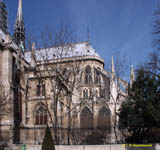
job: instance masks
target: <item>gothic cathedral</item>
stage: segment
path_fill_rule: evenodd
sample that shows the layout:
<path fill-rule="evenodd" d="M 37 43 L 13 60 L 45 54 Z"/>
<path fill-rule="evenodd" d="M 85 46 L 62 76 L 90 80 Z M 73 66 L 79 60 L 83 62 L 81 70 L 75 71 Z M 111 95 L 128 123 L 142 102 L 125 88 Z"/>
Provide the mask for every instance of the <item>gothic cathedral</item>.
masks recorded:
<path fill-rule="evenodd" d="M 115 143 L 116 137 L 121 138 L 121 134 L 118 130 L 118 117 L 116 113 L 120 107 L 121 102 L 125 99 L 127 89 L 129 84 L 125 81 L 118 78 L 116 76 L 113 58 L 112 59 L 111 71 L 109 72 L 104 69 L 104 61 L 92 46 L 89 41 L 74 43 L 59 44 L 52 47 L 45 47 L 40 49 L 36 49 L 36 44 L 32 43 L 32 49 L 25 51 L 25 27 L 22 12 L 22 0 L 19 0 L 16 22 L 14 28 L 14 35 L 12 37 L 0 27 L 0 144 L 7 142 L 11 144 L 42 144 L 46 127 L 48 124 L 52 135 L 56 144 L 106 144 L 110 142 Z M 132 68 L 131 77 L 131 82 L 133 82 L 134 76 L 133 70 Z M 116 129 L 117 136 L 114 135 Z"/>

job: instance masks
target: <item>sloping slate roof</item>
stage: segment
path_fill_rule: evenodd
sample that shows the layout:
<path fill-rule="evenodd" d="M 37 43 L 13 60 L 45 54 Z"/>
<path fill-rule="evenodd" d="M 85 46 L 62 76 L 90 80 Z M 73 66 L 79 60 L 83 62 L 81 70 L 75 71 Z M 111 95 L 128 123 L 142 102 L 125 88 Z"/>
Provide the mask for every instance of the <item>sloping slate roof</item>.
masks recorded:
<path fill-rule="evenodd" d="M 50 60 L 60 58 L 67 58 L 79 56 L 95 56 L 100 57 L 99 55 L 91 45 L 87 42 L 80 42 L 82 43 L 69 44 L 62 46 L 57 46 L 49 48 L 43 49 L 41 49 L 35 50 L 36 59 L 37 61 L 41 61 L 47 59 L 45 60 Z M 31 51 L 26 51 L 25 54 L 25 58 L 27 62 L 31 62 Z"/>

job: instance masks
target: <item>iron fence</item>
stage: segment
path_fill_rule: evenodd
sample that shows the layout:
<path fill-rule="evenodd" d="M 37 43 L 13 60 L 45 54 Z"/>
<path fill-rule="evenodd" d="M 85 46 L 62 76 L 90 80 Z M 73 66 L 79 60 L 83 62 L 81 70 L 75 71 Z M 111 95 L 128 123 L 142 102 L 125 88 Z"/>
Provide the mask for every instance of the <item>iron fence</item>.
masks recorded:
<path fill-rule="evenodd" d="M 54 144 L 61 145 L 71 145 L 69 144 L 76 145 L 101 145 L 105 144 L 122 143 L 160 143 L 160 129 L 155 129 L 150 131 L 142 140 L 141 137 L 135 136 L 131 136 L 131 133 L 126 130 L 122 130 L 114 131 L 113 129 L 109 128 L 76 128 L 72 129 L 62 128 L 58 128 L 57 131 L 57 142 Z M 20 143 L 23 144 L 23 143 L 42 144 L 45 134 L 45 127 L 36 127 L 34 128 L 21 128 L 20 131 Z M 9 141 L 10 139 L 10 131 L 6 131 L 0 130 L 0 143 L 2 142 L 4 143 Z M 53 127 L 50 127 L 50 129 L 52 136 L 55 141 L 55 131 Z M 114 134 L 115 131 L 117 135 L 117 140 L 115 134 L 115 132 Z"/>

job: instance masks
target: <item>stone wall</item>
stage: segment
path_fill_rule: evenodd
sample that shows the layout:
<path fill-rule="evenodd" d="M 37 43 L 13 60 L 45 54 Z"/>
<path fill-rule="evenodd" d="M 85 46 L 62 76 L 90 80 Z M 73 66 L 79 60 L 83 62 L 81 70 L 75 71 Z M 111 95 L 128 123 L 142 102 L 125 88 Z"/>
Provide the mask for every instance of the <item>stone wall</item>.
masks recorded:
<path fill-rule="evenodd" d="M 125 150 L 125 147 L 121 145 L 87 145 L 89 146 L 80 145 L 76 146 L 78 145 L 73 145 L 71 146 L 56 146 L 56 150 Z M 41 150 L 41 145 L 27 145 L 26 148 L 26 150 Z"/>
<path fill-rule="evenodd" d="M 116 144 L 112 145 L 89 145 L 83 146 L 85 145 L 80 145 L 76 146 L 78 145 L 66 146 L 62 146 L 62 145 L 60 146 L 56 146 L 56 150 L 125 150 L 125 146 L 121 144 Z M 41 150 L 41 145 L 26 145 L 26 150 Z M 153 143 L 153 148 L 149 147 L 151 148 L 148 148 L 148 150 L 160 150 L 160 144 L 156 144 L 154 145 Z"/>

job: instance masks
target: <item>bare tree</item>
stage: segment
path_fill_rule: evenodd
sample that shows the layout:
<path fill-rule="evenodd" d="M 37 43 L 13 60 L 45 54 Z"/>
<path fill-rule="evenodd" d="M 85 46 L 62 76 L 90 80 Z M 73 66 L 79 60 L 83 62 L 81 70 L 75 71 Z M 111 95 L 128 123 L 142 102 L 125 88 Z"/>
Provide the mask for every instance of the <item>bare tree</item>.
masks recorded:
<path fill-rule="evenodd" d="M 126 97 L 127 93 L 128 83 L 124 80 L 123 79 L 127 70 L 128 66 L 128 63 L 126 62 L 125 55 L 123 56 L 118 52 L 112 57 L 111 74 L 111 93 L 110 91 L 111 101 L 112 101 L 114 105 L 113 110 L 113 115 L 112 119 L 113 125 L 113 130 L 116 142 L 120 142 L 121 139 L 122 141 L 122 137 L 120 137 L 120 133 L 118 129 L 118 124 L 119 126 L 118 119 L 118 111 L 122 102 Z M 113 60 L 114 57 L 114 61 Z"/>
<path fill-rule="evenodd" d="M 0 79 L 0 141 L 3 143 L 5 140 L 6 139 L 8 138 L 8 141 L 10 137 L 9 137 L 8 133 L 1 128 L 2 124 L 3 126 L 3 120 L 4 122 L 3 118 L 8 117 L 11 113 L 12 110 L 10 106 L 11 102 L 10 98 L 10 94 L 8 88 L 5 86 L 4 85 L 2 81 Z"/>
<path fill-rule="evenodd" d="M 9 100 L 10 96 L 9 92 L 2 82 L 1 80 L 0 83 L 0 117 L 1 119 L 1 115 L 5 115 L 9 114 L 10 109 L 8 109 L 7 104 L 9 104 Z"/>
<path fill-rule="evenodd" d="M 153 42 L 153 46 L 157 48 L 155 49 L 158 49 L 159 51 L 160 47 L 160 41 L 159 37 L 160 33 L 160 5 L 158 5 L 157 8 L 154 13 L 155 19 L 155 21 L 153 23 L 153 37 L 154 35 Z"/>
<path fill-rule="evenodd" d="M 40 85 L 41 86 L 45 85 L 45 89 L 51 89 L 50 93 L 46 92 L 42 94 L 47 98 L 49 93 L 52 102 L 50 103 L 46 99 L 45 103 L 50 120 L 54 130 L 54 138 L 56 143 L 59 144 L 59 129 L 64 128 L 62 116 L 58 117 L 63 113 L 67 112 L 68 121 L 67 122 L 68 136 L 67 140 L 69 145 L 71 139 L 72 119 L 72 114 L 73 110 L 77 109 L 78 106 L 80 106 L 81 102 L 74 104 L 73 99 L 74 96 L 79 96 L 75 91 L 79 88 L 78 84 L 80 81 L 80 74 L 82 73 L 81 68 L 82 61 L 81 57 L 74 52 L 75 46 L 72 35 L 73 31 L 70 31 L 65 25 L 61 25 L 59 31 L 53 32 L 47 28 L 45 32 L 42 33 L 42 43 L 43 49 L 37 50 L 35 55 L 34 46 L 32 46 L 32 56 L 34 60 L 34 63 L 31 62 L 35 68 L 35 74 Z M 51 108 L 54 111 L 52 113 Z M 61 114 L 58 113 L 61 112 Z M 36 59 L 35 57 L 36 54 Z"/>
<path fill-rule="evenodd" d="M 159 75 L 160 73 L 160 7 L 158 4 L 158 6 L 154 13 L 155 19 L 155 21 L 153 23 L 153 46 L 155 49 L 155 50 L 149 53 L 149 58 L 146 64 L 147 69 L 151 71 L 150 72 L 156 75 L 158 76 L 156 77 L 160 77 Z"/>

